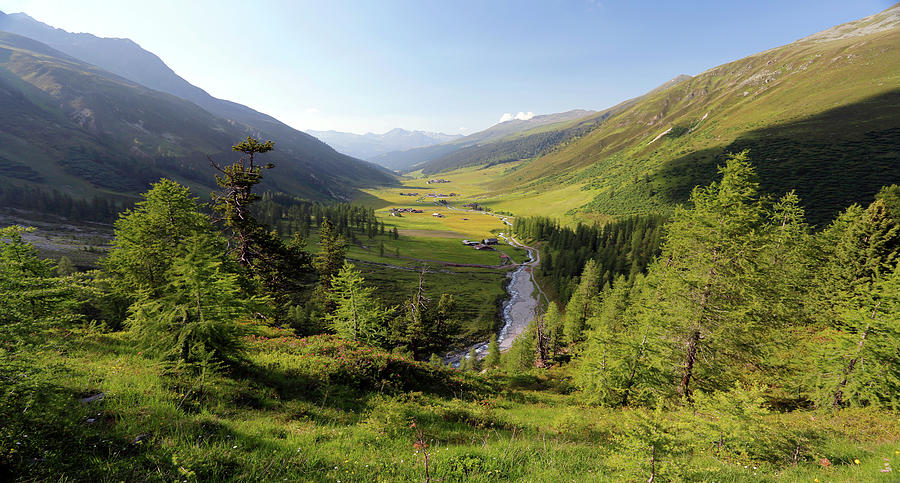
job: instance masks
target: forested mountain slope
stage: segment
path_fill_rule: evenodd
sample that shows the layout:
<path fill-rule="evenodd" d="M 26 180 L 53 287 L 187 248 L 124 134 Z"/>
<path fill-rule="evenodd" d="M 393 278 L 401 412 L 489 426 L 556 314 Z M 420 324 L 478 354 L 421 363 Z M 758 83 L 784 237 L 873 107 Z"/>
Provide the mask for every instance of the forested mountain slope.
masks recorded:
<path fill-rule="evenodd" d="M 578 210 L 617 215 L 664 211 L 686 199 L 693 187 L 711 182 L 726 153 L 750 149 L 765 192 L 779 193 L 796 188 L 813 223 L 824 222 L 849 203 L 870 201 L 880 187 L 900 180 L 900 5 L 881 13 L 825 31 L 790 44 L 711 69 L 686 81 L 650 95 L 613 116 L 582 137 L 517 168 L 514 179 L 497 180 L 497 190 L 538 193 L 573 184 L 596 193 L 594 200 Z"/>
<path fill-rule="evenodd" d="M 394 177 L 377 167 L 338 153 L 317 140 L 297 131 L 294 138 L 217 116 L 182 98 L 152 90 L 69 56 L 37 41 L 0 31 L 0 104 L 0 176 L 12 186 L 51 187 L 79 196 L 94 194 L 134 194 L 162 176 L 175 177 L 196 186 L 211 187 L 214 183 L 206 155 L 222 160 L 233 158 L 229 147 L 250 134 L 276 139 L 276 150 L 269 158 L 279 166 L 281 176 L 267 180 L 269 188 L 315 199 L 340 199 L 362 184 L 391 183 Z M 301 136 L 310 139 L 302 143 L 293 142 Z"/>

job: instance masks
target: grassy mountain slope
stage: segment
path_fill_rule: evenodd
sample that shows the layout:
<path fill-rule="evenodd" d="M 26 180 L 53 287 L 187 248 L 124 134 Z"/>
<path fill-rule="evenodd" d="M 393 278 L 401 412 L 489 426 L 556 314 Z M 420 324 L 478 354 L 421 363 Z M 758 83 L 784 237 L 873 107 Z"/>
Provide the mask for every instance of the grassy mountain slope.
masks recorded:
<path fill-rule="evenodd" d="M 527 121 L 517 120 L 508 121 L 468 137 L 464 147 L 441 154 L 415 166 L 416 171 L 421 169 L 425 175 L 471 166 L 489 166 L 533 158 L 547 153 L 580 138 L 600 125 L 608 118 L 619 113 L 640 101 L 647 95 L 627 100 L 612 107 L 598 112 L 593 111 L 577 110 L 537 117 Z M 663 84 L 646 95 L 666 89 L 690 78 L 690 76 L 682 75 Z"/>
<path fill-rule="evenodd" d="M 513 176 L 505 176 L 493 183 L 493 189 L 526 197 L 547 192 L 578 187 L 592 193 L 593 200 L 582 206 L 573 202 L 569 208 L 585 217 L 593 213 L 618 215 L 663 210 L 686 199 L 692 187 L 711 181 L 725 153 L 749 149 L 765 190 L 777 194 L 794 187 L 811 209 L 810 220 L 820 223 L 851 202 L 869 200 L 881 185 L 900 182 L 900 13 L 900 5 L 879 14 L 709 70 L 674 86 L 651 94 L 608 119 L 587 134 L 540 157 L 517 165 Z"/>
<path fill-rule="evenodd" d="M 15 184 L 49 185 L 78 196 L 101 193 L 135 193 L 163 175 L 177 178 L 194 186 L 211 187 L 212 176 L 206 154 L 223 161 L 234 158 L 229 147 L 249 134 L 276 139 L 276 150 L 270 157 L 279 167 L 279 175 L 268 180 L 269 187 L 316 199 L 340 198 L 352 193 L 354 187 L 363 184 L 392 182 L 393 177 L 375 166 L 338 153 L 318 141 L 303 146 L 270 132 L 213 115 L 195 104 L 175 96 L 149 89 L 69 56 L 39 42 L 13 34 L 0 32 L 0 95 L 4 108 L 0 113 L 0 176 Z"/>
<path fill-rule="evenodd" d="M 275 140 L 279 166 L 295 168 L 300 171 L 289 173 L 298 180 L 280 180 L 285 189 L 314 198 L 327 198 L 342 197 L 357 186 L 392 182 L 392 177 L 381 169 L 337 152 L 313 137 L 292 128 L 269 116 L 239 104 L 215 98 L 178 76 L 159 58 L 128 39 L 113 39 L 96 37 L 90 34 L 75 34 L 43 24 L 24 14 L 0 14 L 0 30 L 18 34 L 38 41 L 58 51 L 54 56 L 60 57 L 59 52 L 88 64 L 92 64 L 106 71 L 145 87 L 185 99 L 213 115 L 215 123 L 224 122 L 229 128 L 225 130 L 230 136 L 236 132 L 239 136 L 213 148 L 205 148 L 205 152 L 227 151 L 228 147 L 242 137 L 253 135 Z M 192 158 L 187 164 L 193 164 L 197 160 Z M 221 127 L 215 127 L 214 131 L 221 131 Z"/>
<path fill-rule="evenodd" d="M 594 111 L 578 110 L 572 110 L 566 112 L 536 116 L 527 120 L 512 120 L 497 124 L 487 129 L 450 142 L 426 147 L 386 153 L 372 158 L 373 162 L 401 171 L 410 171 L 420 169 L 426 162 L 436 162 L 443 157 L 467 148 L 476 148 L 480 145 L 486 145 L 544 127 L 544 130 L 565 126 L 574 121 L 591 115 Z M 457 166 L 451 166 L 443 169 L 451 169 Z M 439 170 L 431 169 L 432 173 Z"/>

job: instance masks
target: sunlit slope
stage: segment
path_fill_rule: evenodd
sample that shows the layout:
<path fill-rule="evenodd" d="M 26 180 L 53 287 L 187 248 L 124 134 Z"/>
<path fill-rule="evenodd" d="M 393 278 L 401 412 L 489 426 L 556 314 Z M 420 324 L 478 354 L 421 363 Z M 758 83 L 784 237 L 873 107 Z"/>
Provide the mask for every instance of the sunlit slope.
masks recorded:
<path fill-rule="evenodd" d="M 432 173 L 472 165 L 496 162 L 498 152 L 507 157 L 518 149 L 523 152 L 533 148 L 534 142 L 529 145 L 521 143 L 522 139 L 531 134 L 561 130 L 573 125 L 575 121 L 591 116 L 595 112 L 577 109 L 560 113 L 541 115 L 525 120 L 515 119 L 497 124 L 486 129 L 449 142 L 424 147 L 385 153 L 372 158 L 372 161 L 397 170 L 406 172 L 423 169 L 428 173 Z M 521 153 L 517 159 L 527 156 Z M 497 148 L 501 143 L 506 146 Z"/>
<path fill-rule="evenodd" d="M 665 209 L 686 199 L 693 186 L 710 183 L 725 152 L 750 149 L 764 189 L 775 194 L 795 188 L 810 210 L 810 219 L 820 223 L 851 202 L 868 200 L 880 186 L 900 181 L 900 5 L 877 15 L 709 70 L 670 88 L 649 95 L 632 106 L 607 119 L 590 132 L 497 178 L 487 190 L 528 197 L 578 187 L 591 193 L 593 200 L 585 204 L 578 195 L 566 207 L 588 217 L 588 212 L 619 215 Z"/>

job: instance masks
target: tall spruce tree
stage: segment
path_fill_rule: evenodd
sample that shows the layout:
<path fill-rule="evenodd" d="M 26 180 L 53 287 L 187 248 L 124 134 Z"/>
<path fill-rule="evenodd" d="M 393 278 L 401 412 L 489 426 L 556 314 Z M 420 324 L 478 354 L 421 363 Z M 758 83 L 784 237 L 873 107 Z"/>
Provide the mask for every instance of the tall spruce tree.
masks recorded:
<path fill-rule="evenodd" d="M 592 259 L 586 263 L 579 282 L 575 290 L 566 306 L 564 332 L 564 338 L 567 343 L 573 343 L 583 341 L 583 334 L 587 326 L 587 322 L 596 312 L 599 304 L 600 274 L 596 262 Z"/>
<path fill-rule="evenodd" d="M 319 235 L 319 244 L 320 250 L 313 260 L 313 264 L 319 275 L 318 291 L 326 300 L 332 289 L 332 279 L 341 270 L 344 265 L 347 244 L 343 237 L 336 231 L 334 225 L 326 218 L 320 226 Z"/>
<path fill-rule="evenodd" d="M 819 337 L 826 342 L 812 356 L 809 378 L 813 390 L 810 397 L 821 407 L 841 408 L 848 405 L 883 404 L 892 398 L 872 394 L 871 388 L 882 388 L 873 392 L 881 393 L 886 385 L 878 383 L 894 380 L 898 376 L 889 370 L 891 358 L 881 356 L 886 348 L 900 349 L 895 336 L 897 319 L 885 311 L 897 306 L 894 297 L 896 269 L 900 252 L 900 228 L 885 199 L 878 199 L 865 210 L 855 206 L 850 207 L 827 229 L 820 235 L 825 261 L 818 272 L 816 316 L 822 327 Z"/>
<path fill-rule="evenodd" d="M 181 252 L 180 246 L 186 239 L 199 234 L 212 232 L 212 225 L 208 217 L 200 212 L 196 199 L 192 197 L 188 188 L 168 179 L 163 179 L 152 185 L 150 190 L 142 195 L 143 200 L 137 202 L 134 208 L 123 212 L 115 223 L 111 250 L 102 263 L 111 277 L 112 285 L 115 291 L 131 301 L 138 292 L 146 292 L 151 298 L 160 295 L 169 282 L 169 270 Z"/>
<path fill-rule="evenodd" d="M 33 338 L 43 333 L 40 329 L 44 329 L 54 325 L 58 326 L 78 319 L 78 307 L 87 299 L 89 292 L 84 280 L 70 276 L 54 276 L 54 265 L 51 261 L 40 258 L 33 244 L 25 240 L 23 236 L 35 229 L 18 226 L 0 227 L 0 338 L 11 344 L 23 336 Z"/>
<path fill-rule="evenodd" d="M 498 367 L 500 363 L 501 359 L 498 340 L 496 335 L 493 335 L 489 343 L 487 355 L 483 361 L 483 367 L 486 369 L 494 369 Z"/>
<path fill-rule="evenodd" d="M 194 363 L 209 354 L 216 360 L 233 362 L 241 359 L 241 346 L 239 338 L 243 331 L 237 321 L 242 317 L 250 317 L 266 300 L 257 298 L 244 299 L 237 275 L 228 271 L 223 239 L 211 234 L 191 235 L 177 250 L 177 255 L 167 273 L 165 290 L 159 295 L 145 289 L 140 292 L 138 301 L 131 306 L 128 324 L 140 343 L 161 358 Z"/>
<path fill-rule="evenodd" d="M 210 163 L 220 174 L 215 177 L 220 189 L 212 194 L 213 208 L 228 231 L 232 246 L 230 251 L 238 262 L 252 274 L 262 285 L 263 295 L 272 299 L 277 309 L 275 318 L 282 319 L 286 317 L 291 305 L 298 302 L 298 298 L 309 282 L 310 268 L 310 258 L 305 249 L 305 242 L 296 234 L 290 243 L 285 243 L 275 231 L 257 219 L 253 212 L 253 205 L 262 197 L 253 191 L 262 179 L 262 170 L 274 168 L 272 162 L 262 166 L 257 163 L 256 156 L 273 150 L 274 145 L 271 141 L 261 142 L 251 136 L 235 146 L 231 149 L 244 155 L 235 163 L 222 167 L 210 159 Z"/>
<path fill-rule="evenodd" d="M 710 389 L 733 386 L 734 369 L 754 359 L 759 351 L 761 327 L 753 311 L 760 308 L 754 302 L 754 289 L 759 279 L 761 253 L 766 245 L 759 235 L 765 214 L 757 193 L 758 185 L 746 151 L 729 157 L 725 166 L 720 167 L 721 181 L 706 187 L 694 188 L 690 199 L 692 208 L 678 208 L 667 228 L 667 236 L 660 259 L 651 270 L 651 282 L 660 293 L 653 306 L 658 315 L 659 323 L 672 331 L 672 363 L 680 359 L 676 390 L 682 397 L 689 398 L 695 387 Z"/>
<path fill-rule="evenodd" d="M 372 345 L 380 345 L 387 339 L 386 322 L 389 311 L 384 309 L 373 294 L 374 289 L 365 285 L 364 278 L 351 262 L 345 262 L 343 268 L 331 279 L 332 289 L 329 294 L 330 300 L 336 305 L 333 313 L 326 315 L 326 319 L 338 336 L 348 339 L 362 342 Z"/>

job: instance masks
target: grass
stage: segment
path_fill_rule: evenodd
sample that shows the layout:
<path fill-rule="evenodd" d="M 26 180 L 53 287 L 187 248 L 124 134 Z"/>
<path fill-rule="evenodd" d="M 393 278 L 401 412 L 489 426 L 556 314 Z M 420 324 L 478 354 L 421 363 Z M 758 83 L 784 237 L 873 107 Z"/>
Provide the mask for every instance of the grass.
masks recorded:
<path fill-rule="evenodd" d="M 432 266 L 424 278 L 424 288 L 426 296 L 433 301 L 438 301 L 443 293 L 453 295 L 456 306 L 455 312 L 460 323 L 460 331 L 455 345 L 460 346 L 473 342 L 486 340 L 500 329 L 502 322 L 499 315 L 501 302 L 508 296 L 504 290 L 505 272 L 488 269 L 464 268 L 444 269 Z M 374 287 L 376 295 L 389 306 L 397 306 L 411 299 L 417 286 L 420 273 L 418 269 L 402 270 L 393 269 L 378 265 L 357 262 L 357 268 L 361 270 L 368 284 Z"/>
<path fill-rule="evenodd" d="M 500 306 L 506 295 L 504 288 L 508 269 L 453 266 L 463 264 L 499 267 L 501 263 L 500 253 L 507 254 L 513 262 L 524 262 L 528 256 L 524 250 L 502 243 L 496 246 L 496 251 L 480 251 L 460 243 L 463 238 L 478 239 L 493 237 L 505 226 L 497 217 L 475 213 L 467 213 L 433 205 L 425 214 L 405 214 L 401 218 L 389 216 L 386 209 L 376 210 L 376 216 L 385 223 L 388 234 L 395 226 L 400 234 L 396 241 L 389 234 L 377 235 L 372 240 L 360 235 L 358 244 L 349 244 L 346 256 L 363 274 L 368 284 L 376 289 L 376 294 L 387 306 L 397 306 L 407 301 L 413 294 L 418 284 L 419 274 L 423 266 L 427 269 L 424 286 L 427 297 L 435 301 L 444 293 L 454 296 L 460 329 L 455 345 L 486 340 L 501 327 Z M 314 230 L 308 238 L 310 251 L 317 251 L 318 234 Z M 447 213 L 445 218 L 431 217 L 432 212 Z"/>
<path fill-rule="evenodd" d="M 868 203 L 881 186 L 900 182 L 897 153 L 900 119 L 897 115 L 900 56 L 897 29 L 865 36 L 819 43 L 798 42 L 718 66 L 670 88 L 654 92 L 607 118 L 582 136 L 561 142 L 553 149 L 535 158 L 483 168 L 470 167 L 428 176 L 420 172 L 410 173 L 404 187 L 422 186 L 423 177 L 442 177 L 452 181 L 435 189 L 460 192 L 459 202 L 476 201 L 494 210 L 521 215 L 557 216 L 565 223 L 607 221 L 612 218 L 636 214 L 663 213 L 686 201 L 693 186 L 708 184 L 716 175 L 716 166 L 723 163 L 725 154 L 749 148 L 764 192 L 779 196 L 795 188 L 813 224 L 825 223 L 852 202 Z M 403 202 L 387 190 L 369 190 L 366 194 L 386 205 Z"/>
<path fill-rule="evenodd" d="M 424 460 L 411 423 L 424 432 L 432 481 L 646 481 L 649 467 L 646 449 L 629 450 L 624 443 L 647 412 L 638 409 L 612 410 L 582 404 L 566 383 L 565 371 L 515 375 L 475 376 L 412 361 L 330 337 L 296 338 L 285 332 L 269 331 L 245 340 L 247 361 L 242 367 L 199 375 L 195 372 L 162 364 L 146 357 L 123 333 L 106 334 L 82 329 L 53 331 L 40 345 L 4 353 L 0 400 L 0 475 L 9 480 L 114 481 L 424 481 Z M 801 412 L 765 415 L 765 422 L 785 433 L 801 431 L 811 436 L 794 465 L 792 450 L 782 455 L 775 448 L 754 456 L 717 452 L 687 429 L 699 423 L 689 410 L 666 411 L 664 418 L 687 428 L 674 436 L 679 444 L 657 459 L 658 481 L 896 481 L 894 468 L 900 468 L 900 427 L 895 414 L 869 410 L 848 410 L 832 413 Z M 104 399 L 82 404 L 79 398 L 102 392 Z"/>
<path fill-rule="evenodd" d="M 475 202 L 495 212 L 527 216 L 539 215 L 560 217 L 563 222 L 572 223 L 579 220 L 590 220 L 594 215 L 569 210 L 593 200 L 597 194 L 583 189 L 585 183 L 538 187 L 534 189 L 518 190 L 503 190 L 503 183 L 516 185 L 516 170 L 528 162 L 522 161 L 487 167 L 468 167 L 441 173 L 440 177 L 452 182 L 438 185 L 426 185 L 425 181 L 433 176 L 424 175 L 420 172 L 409 173 L 399 188 L 376 188 L 364 190 L 365 194 L 354 201 L 377 209 L 377 214 L 389 217 L 389 208 L 416 208 L 426 210 L 422 215 L 411 215 L 411 220 L 400 219 L 397 225 L 399 229 L 420 229 L 453 231 L 471 237 L 485 237 L 508 229 L 496 216 L 471 213 L 459 215 L 460 211 L 448 210 L 428 202 L 416 202 L 417 198 L 399 195 L 401 193 L 416 192 L 422 195 L 433 192 L 458 193 L 457 197 L 447 198 L 451 206 L 459 208 L 466 204 Z M 430 223 L 427 219 L 434 212 L 445 214 L 447 218 L 434 218 Z M 385 222 L 395 223 L 393 217 Z"/>

